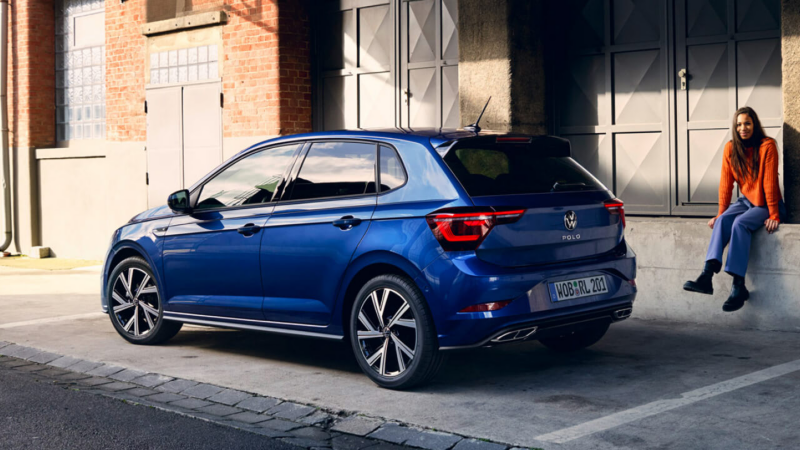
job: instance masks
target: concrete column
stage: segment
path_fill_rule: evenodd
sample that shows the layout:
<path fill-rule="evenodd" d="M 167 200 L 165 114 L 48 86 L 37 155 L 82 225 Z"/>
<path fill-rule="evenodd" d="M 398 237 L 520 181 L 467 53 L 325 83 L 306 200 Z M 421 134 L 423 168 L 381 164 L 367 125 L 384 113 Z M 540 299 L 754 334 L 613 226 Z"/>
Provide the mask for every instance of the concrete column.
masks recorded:
<path fill-rule="evenodd" d="M 783 148 L 784 194 L 789 216 L 789 223 L 800 223 L 800 217 L 800 3 L 795 0 L 782 0 L 782 77 L 783 89 L 784 143 Z"/>
<path fill-rule="evenodd" d="M 544 39 L 544 1 L 540 0 L 459 0 L 459 86 L 462 127 L 475 121 L 489 96 L 492 100 L 481 122 L 481 128 L 486 129 L 535 134 L 546 134 Z"/>

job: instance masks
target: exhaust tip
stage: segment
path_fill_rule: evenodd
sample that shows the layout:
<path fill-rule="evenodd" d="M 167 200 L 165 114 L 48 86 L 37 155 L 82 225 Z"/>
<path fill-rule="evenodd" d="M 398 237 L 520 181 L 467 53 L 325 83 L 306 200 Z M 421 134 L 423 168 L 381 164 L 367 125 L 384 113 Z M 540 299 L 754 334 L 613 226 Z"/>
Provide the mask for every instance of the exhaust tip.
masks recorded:
<path fill-rule="evenodd" d="M 632 308 L 630 307 L 614 311 L 612 314 L 615 320 L 623 320 L 629 318 L 632 313 Z"/>
<path fill-rule="evenodd" d="M 501 335 L 491 340 L 491 342 L 496 343 L 502 343 L 515 341 L 522 340 L 526 339 L 535 334 L 539 327 L 528 327 L 530 328 L 525 328 L 508 332 Z"/>

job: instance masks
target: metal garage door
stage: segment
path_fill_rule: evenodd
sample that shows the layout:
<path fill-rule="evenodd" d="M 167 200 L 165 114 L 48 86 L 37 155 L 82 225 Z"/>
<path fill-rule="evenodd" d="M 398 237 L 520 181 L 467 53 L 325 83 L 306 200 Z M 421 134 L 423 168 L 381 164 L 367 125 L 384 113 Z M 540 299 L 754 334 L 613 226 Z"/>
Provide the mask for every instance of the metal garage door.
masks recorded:
<path fill-rule="evenodd" d="M 322 130 L 408 126 L 425 127 L 458 126 L 458 65 L 457 0 L 336 0 L 324 3 L 315 20 L 315 65 L 316 69 L 315 128 Z"/>
<path fill-rule="evenodd" d="M 753 106 L 775 136 L 779 132 L 782 119 L 780 52 L 780 0 L 574 0 L 553 9 L 554 17 L 566 17 L 569 23 L 563 27 L 565 45 L 554 56 L 558 84 L 555 103 L 555 132 L 571 140 L 577 159 L 594 173 L 626 203 L 626 210 L 632 213 L 649 214 L 712 215 L 716 212 L 717 192 L 723 145 L 727 142 L 731 116 L 739 105 Z M 686 69 L 686 90 L 681 88 L 680 69 Z"/>

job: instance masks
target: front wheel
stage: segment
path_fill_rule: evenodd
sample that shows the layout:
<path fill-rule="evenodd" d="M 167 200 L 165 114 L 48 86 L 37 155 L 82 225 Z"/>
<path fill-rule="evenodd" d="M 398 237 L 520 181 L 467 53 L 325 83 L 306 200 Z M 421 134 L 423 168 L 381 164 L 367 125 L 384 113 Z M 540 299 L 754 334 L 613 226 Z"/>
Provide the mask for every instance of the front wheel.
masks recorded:
<path fill-rule="evenodd" d="M 549 349 L 560 352 L 571 352 L 583 349 L 595 344 L 605 335 L 609 327 L 610 323 L 606 322 L 601 324 L 593 324 L 560 336 L 540 339 L 540 342 Z"/>
<path fill-rule="evenodd" d="M 392 389 L 406 389 L 430 380 L 435 375 L 442 363 L 442 355 L 439 351 L 434 324 L 422 294 L 414 283 L 407 278 L 395 275 L 382 275 L 372 279 L 361 288 L 352 307 L 350 319 L 350 338 L 352 347 L 362 371 L 379 386 Z"/>

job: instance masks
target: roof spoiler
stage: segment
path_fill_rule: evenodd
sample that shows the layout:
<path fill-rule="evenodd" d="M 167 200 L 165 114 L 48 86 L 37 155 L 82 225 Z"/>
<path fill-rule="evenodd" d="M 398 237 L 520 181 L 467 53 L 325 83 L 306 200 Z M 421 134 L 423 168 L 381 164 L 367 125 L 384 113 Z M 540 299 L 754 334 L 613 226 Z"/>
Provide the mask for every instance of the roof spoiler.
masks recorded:
<path fill-rule="evenodd" d="M 572 157 L 570 140 L 554 136 L 544 135 L 536 136 L 516 134 L 502 134 L 500 135 L 493 135 L 469 137 L 448 141 L 436 147 L 436 151 L 443 157 L 452 150 L 459 148 L 490 148 L 494 147 L 523 148 L 527 147 L 541 156 L 562 157 Z"/>

